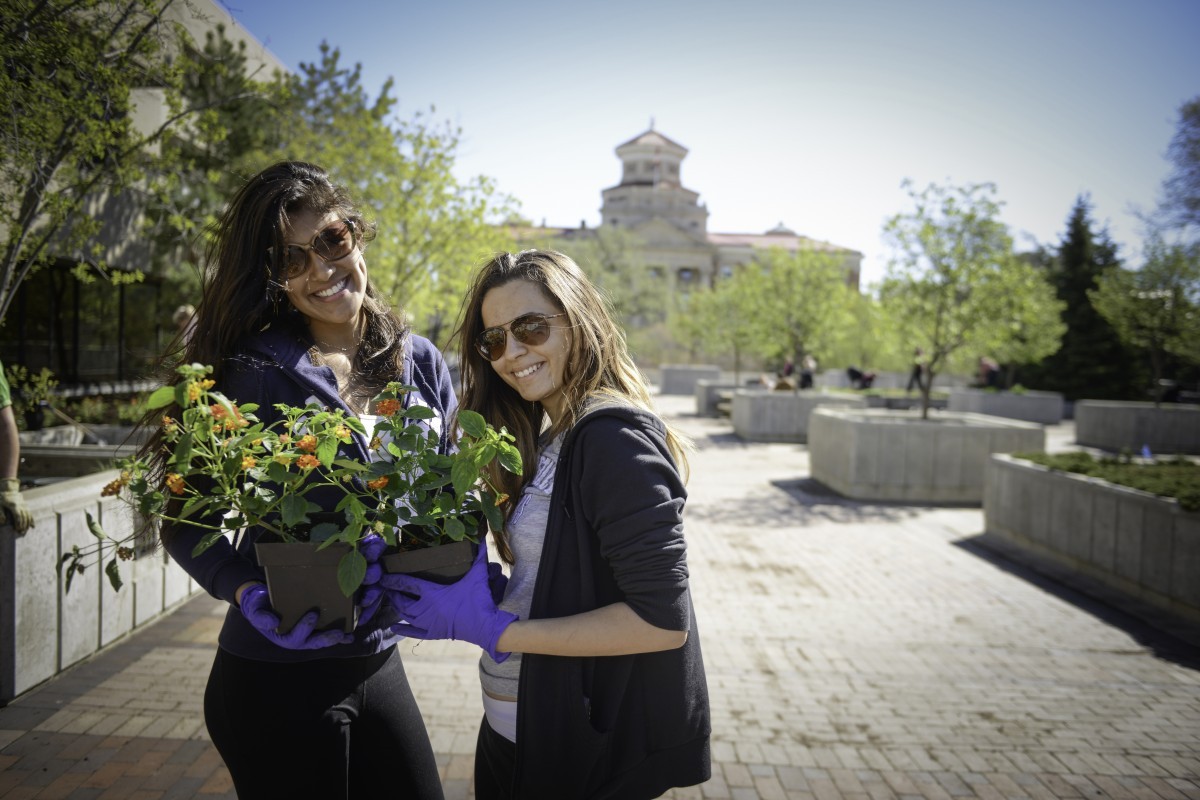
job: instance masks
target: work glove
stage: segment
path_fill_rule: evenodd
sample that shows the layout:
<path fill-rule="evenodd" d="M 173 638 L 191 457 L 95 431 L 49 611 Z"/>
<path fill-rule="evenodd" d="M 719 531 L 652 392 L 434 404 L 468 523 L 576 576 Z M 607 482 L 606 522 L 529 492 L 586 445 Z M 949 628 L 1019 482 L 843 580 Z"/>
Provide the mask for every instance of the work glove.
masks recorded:
<path fill-rule="evenodd" d="M 20 492 L 20 484 L 18 479 L 14 477 L 0 479 L 0 509 L 7 515 L 18 534 L 24 534 L 29 528 L 34 526 L 33 515 L 28 509 Z"/>
<path fill-rule="evenodd" d="M 481 544 L 478 555 L 466 575 L 453 584 L 444 585 L 403 574 L 385 574 L 379 582 L 388 590 L 389 600 L 404 620 L 391 626 L 392 632 L 404 636 L 426 640 L 451 639 L 471 642 L 482 648 L 497 662 L 505 661 L 511 653 L 497 651 L 496 644 L 504 630 L 519 617 L 498 608 L 490 587 L 486 546 Z"/>
<path fill-rule="evenodd" d="M 319 613 L 315 610 L 306 613 L 287 634 L 282 634 L 275 631 L 281 620 L 270 606 L 268 590 L 265 584 L 255 584 L 243 591 L 239 606 L 242 613 L 253 627 L 278 646 L 292 650 L 312 650 L 339 644 L 350 644 L 354 637 L 339 630 L 325 631 L 313 634 L 313 630 L 319 618 Z"/>
<path fill-rule="evenodd" d="M 360 610 L 356 627 L 364 627 L 374 616 L 379 609 L 385 596 L 385 589 L 378 584 L 383 572 L 379 560 L 387 546 L 384 539 L 379 535 L 372 533 L 363 538 L 357 545 L 359 551 L 367 561 L 367 571 L 358 591 L 355 601 Z"/>

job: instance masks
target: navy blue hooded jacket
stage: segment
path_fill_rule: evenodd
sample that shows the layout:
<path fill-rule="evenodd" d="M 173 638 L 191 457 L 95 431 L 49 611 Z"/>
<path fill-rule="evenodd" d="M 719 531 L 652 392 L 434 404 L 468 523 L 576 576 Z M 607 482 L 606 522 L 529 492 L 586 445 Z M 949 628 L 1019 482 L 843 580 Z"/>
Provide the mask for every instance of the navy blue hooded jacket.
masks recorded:
<path fill-rule="evenodd" d="M 195 558 L 190 554 L 205 530 L 181 524 L 165 544 L 168 553 L 206 592 L 231 604 L 219 637 L 219 645 L 230 653 L 249 659 L 278 662 L 291 662 L 325 658 L 375 654 L 395 644 L 400 639 L 386 628 L 382 613 L 366 627 L 354 630 L 354 642 L 315 650 L 290 650 L 276 646 L 249 624 L 235 604 L 236 589 L 248 581 L 265 581 L 265 574 L 256 559 L 253 544 L 262 531 L 254 527 L 240 533 L 236 548 L 224 537 Z M 330 408 L 340 408 L 352 414 L 338 394 L 336 379 L 330 367 L 313 365 L 308 352 L 312 344 L 305 330 L 276 325 L 254 336 L 224 363 L 216 389 L 238 404 L 258 403 L 257 417 L 267 426 L 281 418 L 274 404 L 305 406 L 311 398 Z M 410 333 L 407 338 L 403 373 L 395 379 L 419 389 L 422 401 L 436 412 L 437 418 L 429 423 L 441 426 L 442 452 L 448 447 L 449 422 L 456 405 L 450 374 L 440 352 L 429 340 Z M 311 491 L 306 498 L 331 510 L 341 497 L 333 486 Z M 351 443 L 340 448 L 343 455 L 367 462 L 367 441 L 355 434 Z M 406 402 L 421 402 L 410 397 Z"/>

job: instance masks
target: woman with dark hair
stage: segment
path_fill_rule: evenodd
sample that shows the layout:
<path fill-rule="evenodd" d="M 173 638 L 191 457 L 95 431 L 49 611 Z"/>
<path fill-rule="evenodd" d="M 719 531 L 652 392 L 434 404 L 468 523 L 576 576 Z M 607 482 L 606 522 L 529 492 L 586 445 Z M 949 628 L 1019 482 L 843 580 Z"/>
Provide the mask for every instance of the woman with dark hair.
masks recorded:
<path fill-rule="evenodd" d="M 468 296 L 461 328 L 462 404 L 512 433 L 527 466 L 522 477 L 497 470 L 489 477 L 511 495 L 503 530 L 493 532 L 501 558 L 512 567 L 507 583 L 490 577 L 484 548 L 466 578 L 446 587 L 402 575 L 382 579 L 403 620 L 393 629 L 418 638 L 457 638 L 483 646 L 480 667 L 484 713 L 477 742 L 475 781 L 476 798 L 652 798 L 672 787 L 699 784 L 710 776 L 707 686 L 690 595 L 683 528 L 685 441 L 652 412 L 649 393 L 600 294 L 572 259 L 553 251 L 499 254 L 481 269 Z"/>
<path fill-rule="evenodd" d="M 267 426 L 280 419 L 275 403 L 301 407 L 313 401 L 359 416 L 369 433 L 373 425 L 370 402 L 391 380 L 418 387 L 405 401 L 432 407 L 444 450 L 449 444 L 442 421 L 453 412 L 456 403 L 447 367 L 433 343 L 412 333 L 371 286 L 363 252 L 376 230 L 321 167 L 301 162 L 283 162 L 251 178 L 234 197 L 217 224 L 193 334 L 184 344 L 183 362 L 212 365 L 215 388 L 238 403 L 258 403 L 257 415 Z M 433 751 L 400 659 L 387 611 L 367 614 L 352 633 L 313 630 L 317 613 L 311 612 L 290 631 L 281 635 L 252 546 L 262 531 L 251 527 L 232 543 L 224 538 L 198 556 L 192 552 L 205 530 L 183 523 L 161 531 L 166 550 L 207 592 L 229 603 L 204 700 L 205 720 L 214 743 L 228 767 L 240 798 L 443 797 Z M 356 434 L 344 451 L 361 461 L 369 460 L 368 442 Z M 306 498 L 332 511 L 340 494 L 311 491 Z M 166 467 L 160 432 L 145 451 L 157 455 L 160 474 Z"/>

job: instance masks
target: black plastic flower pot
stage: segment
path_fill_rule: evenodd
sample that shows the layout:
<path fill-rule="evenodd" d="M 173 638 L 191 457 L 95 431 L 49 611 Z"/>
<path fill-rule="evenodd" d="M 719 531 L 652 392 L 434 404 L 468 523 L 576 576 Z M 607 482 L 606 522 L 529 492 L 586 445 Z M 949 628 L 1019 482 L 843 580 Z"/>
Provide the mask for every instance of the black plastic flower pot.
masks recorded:
<path fill-rule="evenodd" d="M 451 584 L 463 577 L 470 568 L 478 552 L 479 544 L 467 540 L 407 550 L 386 552 L 380 560 L 385 572 L 409 574 L 415 577 L 442 584 Z"/>
<path fill-rule="evenodd" d="M 255 545 L 258 561 L 265 571 L 271 606 L 282 619 L 278 631 L 284 633 L 290 631 L 304 614 L 311 610 L 317 610 L 320 614 L 315 630 L 339 629 L 347 633 L 352 632 L 357 621 L 357 609 L 353 597 L 344 595 L 338 583 L 338 566 L 342 557 L 350 551 L 350 545 L 339 542 L 318 550 L 318 543 L 273 542 L 259 540 Z"/>

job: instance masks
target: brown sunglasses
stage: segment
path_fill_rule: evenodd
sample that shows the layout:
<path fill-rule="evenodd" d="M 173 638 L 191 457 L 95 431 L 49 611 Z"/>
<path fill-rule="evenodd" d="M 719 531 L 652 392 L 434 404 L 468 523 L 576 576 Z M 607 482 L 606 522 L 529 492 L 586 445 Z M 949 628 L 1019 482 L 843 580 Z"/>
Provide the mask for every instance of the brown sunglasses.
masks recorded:
<path fill-rule="evenodd" d="M 352 219 L 341 219 L 316 234 L 308 245 L 288 244 L 283 249 L 282 267 L 286 278 L 295 278 L 304 273 L 308 265 L 308 255 L 310 250 L 327 263 L 337 261 L 346 257 L 352 253 L 357 243 L 356 221 Z M 268 250 L 269 255 L 274 256 L 275 248 L 271 246 Z"/>
<path fill-rule="evenodd" d="M 550 315 L 535 312 L 521 315 L 506 324 L 485 329 L 478 334 L 475 340 L 475 347 L 482 357 L 488 361 L 495 361 L 505 353 L 508 332 L 520 343 L 535 346 L 541 345 L 548 339 L 551 327 L 548 320 L 564 316 L 566 312 Z"/>

